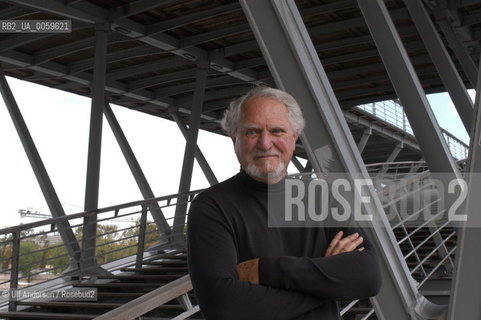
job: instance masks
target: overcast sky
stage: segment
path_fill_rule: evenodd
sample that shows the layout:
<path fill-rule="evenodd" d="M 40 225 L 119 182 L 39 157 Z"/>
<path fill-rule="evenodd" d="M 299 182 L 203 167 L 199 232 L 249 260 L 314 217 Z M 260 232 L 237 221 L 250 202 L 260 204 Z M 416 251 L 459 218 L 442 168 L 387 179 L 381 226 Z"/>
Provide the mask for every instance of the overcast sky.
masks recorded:
<path fill-rule="evenodd" d="M 90 99 L 11 78 L 7 78 L 28 127 L 66 213 L 83 212 L 90 110 Z M 177 193 L 178 189 L 185 143 L 184 139 L 174 122 L 151 116 L 113 105 L 113 110 L 156 196 L 160 196 Z M 0 100 L 0 201 L 0 228 L 33 221 L 27 218 L 19 219 L 18 209 L 31 208 L 42 213 L 49 213 L 49 211 L 2 98 Z M 107 123 L 104 118 L 99 207 L 134 201 L 142 198 L 139 190 Z M 235 157 L 231 141 L 225 137 L 201 131 L 198 143 L 219 181 L 226 179 L 238 171 L 238 164 Z M 429 100 L 441 126 L 467 143 L 468 137 L 447 94 L 443 93 L 429 96 Z M 206 188 L 208 184 L 196 163 L 191 189 Z"/>

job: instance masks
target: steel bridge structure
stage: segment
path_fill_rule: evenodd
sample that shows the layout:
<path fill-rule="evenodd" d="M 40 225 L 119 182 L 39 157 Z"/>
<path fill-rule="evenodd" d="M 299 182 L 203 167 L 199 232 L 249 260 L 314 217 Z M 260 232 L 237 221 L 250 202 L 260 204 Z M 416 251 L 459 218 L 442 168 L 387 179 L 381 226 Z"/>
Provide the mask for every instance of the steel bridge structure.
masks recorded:
<path fill-rule="evenodd" d="M 481 193 L 481 179 L 474 174 L 481 171 L 480 144 L 481 115 L 479 111 L 481 36 L 481 0 L 91 0 L 2 0 L 0 4 L 0 22 L 69 20 L 70 32 L 0 32 L 0 92 L 52 215 L 52 219 L 0 230 L 11 247 L 11 255 L 2 257 L 11 279 L 6 282 L 11 289 L 19 288 L 21 241 L 26 240 L 25 229 L 49 226 L 61 236 L 67 259 L 64 275 L 51 283 L 53 289 L 62 284 L 80 287 L 100 281 L 99 288 L 112 286 L 121 279 L 136 279 L 152 271 L 142 269 L 144 265 L 163 266 L 165 273 L 143 279 L 174 280 L 127 302 L 121 297 L 90 307 L 97 311 L 83 317 L 103 319 L 133 319 L 158 308 L 168 313 L 178 307 L 167 303 L 174 299 L 183 311 L 178 314 L 162 315 L 162 319 L 200 318 L 188 275 L 170 274 L 172 269 L 185 270 L 185 228 L 188 204 L 197 191 L 190 190 L 194 163 L 198 163 L 210 185 L 219 182 L 197 143 L 199 129 L 225 136 L 219 124 L 228 102 L 255 86 L 271 86 L 287 90 L 299 101 L 308 125 L 297 143 L 292 162 L 300 172 L 345 173 L 366 179 L 387 179 L 393 184 L 368 188 L 369 203 L 363 203 L 362 211 L 374 217 L 365 228 L 379 255 L 383 282 L 380 293 L 368 301 L 345 302 L 341 313 L 344 319 L 416 320 L 420 319 L 479 320 L 481 316 L 481 203 L 477 195 Z M 12 77 L 91 98 L 91 108 L 84 212 L 74 215 L 66 214 L 5 76 Z M 112 109 L 111 104 L 174 121 L 186 140 L 178 194 L 169 196 L 154 194 L 144 173 Z M 144 199 L 135 202 L 106 208 L 98 208 L 102 130 L 104 118 L 110 126 Z M 98 225 L 124 215 L 138 217 L 135 250 L 115 263 L 99 263 Z M 447 186 L 453 181 L 465 181 L 466 198 L 459 207 L 454 196 L 446 196 L 443 208 L 436 199 L 423 207 L 434 215 L 414 226 L 410 221 L 419 219 L 421 210 L 401 207 L 398 203 L 418 192 L 434 194 L 433 176 Z M 447 91 L 472 142 L 467 146 L 438 125 L 425 94 Z M 43 316 L 54 318 L 55 311 L 44 302 L 7 300 L 0 300 L 0 318 L 28 317 L 29 308 L 46 308 Z M 146 246 L 150 225 L 159 236 L 157 243 L 148 250 Z M 82 319 L 66 313 L 66 308 L 83 308 L 79 305 L 63 303 L 60 319 Z M 450 220 L 449 207 L 458 207 L 458 219 Z M 166 206 L 176 211 L 170 220 L 164 213 Z M 467 89 L 475 89 L 477 94 L 473 103 Z M 40 313 L 31 312 L 32 318 L 39 319 Z M 304 166 L 299 159 L 308 160 Z"/>

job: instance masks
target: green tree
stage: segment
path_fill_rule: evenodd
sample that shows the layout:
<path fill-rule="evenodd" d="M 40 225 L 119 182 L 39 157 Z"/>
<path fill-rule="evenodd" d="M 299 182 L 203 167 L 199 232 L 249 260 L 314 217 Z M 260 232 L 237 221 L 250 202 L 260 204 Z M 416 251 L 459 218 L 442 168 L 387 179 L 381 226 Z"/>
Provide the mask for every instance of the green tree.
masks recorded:
<path fill-rule="evenodd" d="M 5 235 L 1 237 L 0 238 L 0 271 L 6 270 L 10 268 L 12 253 L 12 236 L 10 235 Z"/>
<path fill-rule="evenodd" d="M 20 271 L 24 277 L 27 277 L 27 281 L 30 282 L 31 275 L 33 270 L 40 268 L 40 263 L 42 259 L 42 252 L 38 251 L 42 248 L 35 241 L 29 240 L 24 240 L 20 242 L 19 272 Z"/>

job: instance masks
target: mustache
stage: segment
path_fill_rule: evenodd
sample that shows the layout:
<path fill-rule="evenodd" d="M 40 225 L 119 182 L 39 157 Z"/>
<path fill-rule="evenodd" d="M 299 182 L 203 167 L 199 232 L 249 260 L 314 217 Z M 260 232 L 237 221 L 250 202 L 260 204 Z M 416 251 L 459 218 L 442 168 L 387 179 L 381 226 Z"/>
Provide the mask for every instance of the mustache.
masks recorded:
<path fill-rule="evenodd" d="M 257 151 L 252 154 L 253 157 L 258 157 L 275 156 L 280 157 L 280 154 L 277 152 L 269 152 Z"/>

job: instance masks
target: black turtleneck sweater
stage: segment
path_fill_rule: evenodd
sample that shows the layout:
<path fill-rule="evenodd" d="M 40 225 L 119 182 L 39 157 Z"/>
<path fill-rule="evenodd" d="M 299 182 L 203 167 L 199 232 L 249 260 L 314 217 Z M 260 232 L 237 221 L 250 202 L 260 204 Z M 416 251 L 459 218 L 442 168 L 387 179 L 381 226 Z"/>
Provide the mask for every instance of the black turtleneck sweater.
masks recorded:
<path fill-rule="evenodd" d="M 340 319 L 338 301 L 363 298 L 375 295 L 379 289 L 381 281 L 375 253 L 369 241 L 360 229 L 344 229 L 344 235 L 360 232 L 365 239 L 362 245 L 366 250 L 339 254 L 325 258 L 324 254 L 334 235 L 341 229 L 325 228 L 268 228 L 267 223 L 267 200 L 268 190 L 275 193 L 282 189 L 284 182 L 269 186 L 253 179 L 242 171 L 233 177 L 208 189 L 197 196 L 191 205 L 188 221 L 189 269 L 195 292 L 202 311 L 206 319 L 239 320 L 269 319 L 282 320 L 304 319 L 329 320 Z M 238 263 L 259 257 L 259 286 L 238 279 L 236 269 Z"/>

